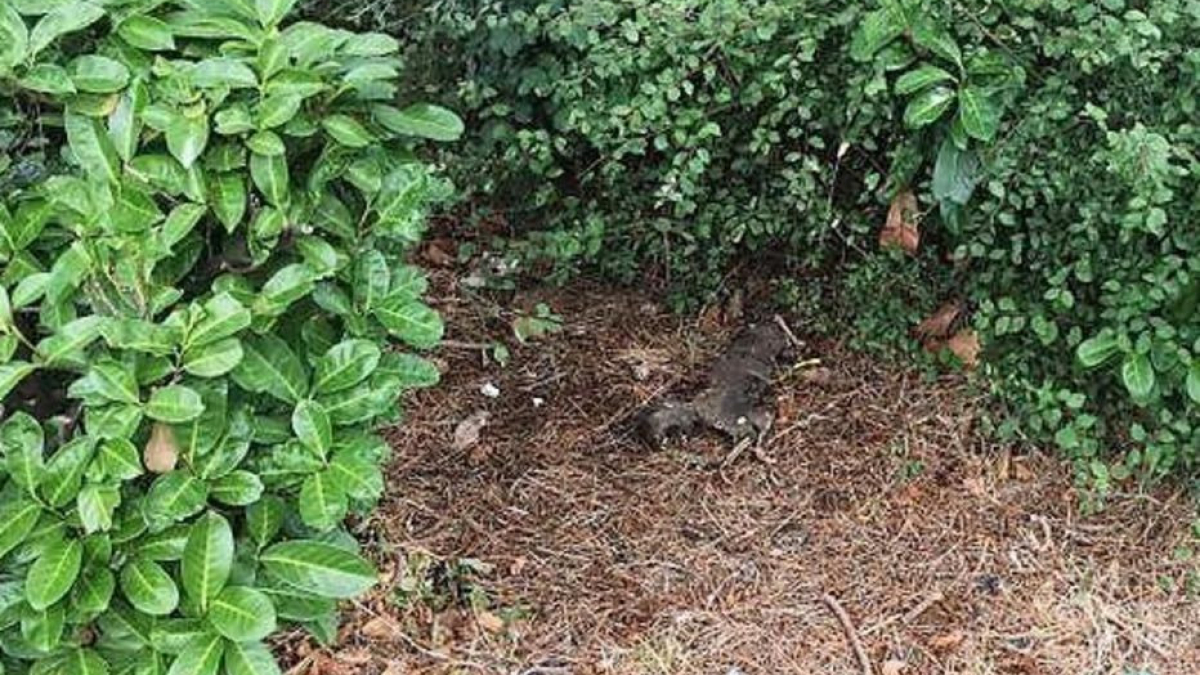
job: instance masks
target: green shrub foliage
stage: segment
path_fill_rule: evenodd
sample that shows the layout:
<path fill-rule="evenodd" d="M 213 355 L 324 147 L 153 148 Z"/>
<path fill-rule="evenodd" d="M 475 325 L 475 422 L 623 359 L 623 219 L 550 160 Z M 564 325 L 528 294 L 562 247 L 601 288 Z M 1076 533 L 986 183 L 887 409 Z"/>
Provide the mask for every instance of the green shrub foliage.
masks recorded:
<path fill-rule="evenodd" d="M 391 20 L 418 45 L 405 56 L 426 79 L 419 85 L 471 113 L 469 142 L 449 150 L 448 165 L 460 176 L 474 212 L 509 227 L 514 247 L 563 276 L 590 267 L 631 282 L 650 269 L 671 281 L 677 301 L 696 303 L 730 271 L 775 262 L 817 323 L 854 328 L 861 345 L 905 343 L 912 323 L 951 296 L 967 300 L 984 346 L 984 369 L 1004 405 L 995 427 L 1004 437 L 1058 443 L 1102 487 L 1115 477 L 1195 471 L 1200 445 L 1195 419 L 1200 395 L 1200 186 L 1197 176 L 1200 5 L 1194 0 L 1008 0 L 870 0 L 849 3 L 830 0 L 461 0 L 388 5 L 355 3 L 357 20 Z M 878 234 L 893 196 L 906 188 L 916 193 L 923 216 L 921 249 L 915 257 L 879 251 Z M 1129 451 L 1108 462 L 1107 448 Z"/>
<path fill-rule="evenodd" d="M 434 384 L 439 372 L 418 354 L 439 343 L 441 318 L 422 301 L 427 281 L 404 254 L 422 236 L 424 209 L 444 187 L 407 149 L 414 138 L 454 139 L 463 129 L 454 114 L 430 105 L 397 106 L 398 41 L 380 33 L 354 34 L 307 22 L 287 22 L 290 0 L 85 1 L 5 0 L 0 5 L 0 88 L 4 95 L 4 199 L 0 207 L 0 385 L 0 672 L 78 674 L 263 675 L 279 671 L 263 640 L 285 623 L 302 625 L 322 639 L 335 635 L 337 602 L 371 588 L 377 575 L 341 524 L 348 513 L 366 513 L 381 496 L 387 445 L 372 430 L 398 419 L 397 399 L 404 390 Z"/>

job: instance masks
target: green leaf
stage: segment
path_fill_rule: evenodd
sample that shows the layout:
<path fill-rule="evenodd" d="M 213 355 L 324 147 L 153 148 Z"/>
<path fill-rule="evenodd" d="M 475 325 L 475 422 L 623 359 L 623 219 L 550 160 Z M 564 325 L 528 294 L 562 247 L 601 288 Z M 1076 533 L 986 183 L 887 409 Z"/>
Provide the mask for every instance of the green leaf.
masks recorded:
<path fill-rule="evenodd" d="M 257 393 L 265 392 L 281 400 L 294 405 L 308 394 L 308 376 L 302 363 L 285 341 L 273 335 L 265 335 L 258 338 L 243 341 L 244 358 L 232 374 L 239 386 L 248 391 Z"/>
<path fill-rule="evenodd" d="M 280 315 L 294 302 L 310 294 L 314 287 L 315 275 L 309 267 L 301 262 L 282 267 L 263 285 L 255 302 L 254 309 L 256 313 L 272 316 Z"/>
<path fill-rule="evenodd" d="M 260 549 L 270 543 L 279 532 L 283 523 L 285 508 L 282 499 L 273 495 L 268 495 L 246 508 L 246 526 L 250 537 Z"/>
<path fill-rule="evenodd" d="M 11 361 L 8 363 L 0 364 L 0 399 L 5 398 L 20 382 L 37 368 L 35 365 L 20 361 Z"/>
<path fill-rule="evenodd" d="M 108 135 L 119 157 L 126 162 L 130 162 L 138 149 L 139 139 L 142 128 L 140 117 L 147 103 L 149 93 L 145 85 L 136 79 L 121 96 L 116 107 L 108 117 Z"/>
<path fill-rule="evenodd" d="M 298 508 L 301 518 L 304 524 L 320 532 L 326 532 L 339 525 L 346 515 L 348 507 L 347 495 L 338 483 L 321 471 L 308 476 L 301 485 Z"/>
<path fill-rule="evenodd" d="M 48 653 L 59 645 L 62 638 L 65 624 L 65 610 L 64 605 L 60 604 L 39 611 L 29 608 L 21 613 L 21 636 L 36 652 Z"/>
<path fill-rule="evenodd" d="M 258 476 L 248 471 L 240 470 L 235 470 L 221 477 L 211 484 L 210 493 L 212 499 L 231 506 L 246 506 L 256 502 L 262 497 L 264 486 Z"/>
<path fill-rule="evenodd" d="M 130 71 L 124 64 L 104 56 L 92 55 L 85 55 L 74 60 L 71 65 L 71 77 L 76 89 L 83 92 L 96 93 L 110 93 L 120 91 L 128 84 L 130 77 Z"/>
<path fill-rule="evenodd" d="M 338 453 L 329 467 L 329 474 L 338 485 L 353 499 L 364 501 L 374 501 L 382 496 L 384 488 L 383 477 L 379 468 L 370 462 L 343 451 Z"/>
<path fill-rule="evenodd" d="M 112 439 L 100 443 L 98 457 L 100 465 L 106 476 L 120 480 L 130 480 L 139 476 L 143 473 L 137 449 L 128 439 Z"/>
<path fill-rule="evenodd" d="M 441 340 L 444 330 L 442 319 L 434 310 L 419 302 L 399 301 L 390 301 L 374 310 L 374 315 L 391 334 L 417 349 L 428 349 L 434 347 Z"/>
<path fill-rule="evenodd" d="M 91 649 L 76 648 L 69 650 L 62 658 L 54 672 L 63 675 L 108 675 L 110 671 L 108 662 L 95 651 Z"/>
<path fill-rule="evenodd" d="M 201 611 L 206 610 L 228 581 L 234 559 L 234 543 L 231 529 L 225 518 L 210 510 L 192 525 L 181 566 L 181 576 L 184 590 Z"/>
<path fill-rule="evenodd" d="M 933 17 L 927 16 L 916 21 L 912 27 L 912 38 L 916 44 L 945 59 L 961 67 L 962 63 L 962 55 L 960 49 L 954 40 L 942 25 Z"/>
<path fill-rule="evenodd" d="M 339 143 L 350 148 L 364 148 L 370 145 L 374 140 L 372 136 L 359 121 L 345 114 L 335 114 L 321 119 L 322 127 Z"/>
<path fill-rule="evenodd" d="M 76 88 L 67 71 L 59 65 L 43 63 L 36 65 L 29 69 L 18 82 L 22 87 L 47 94 L 58 95 L 76 93 Z"/>
<path fill-rule="evenodd" d="M 40 490 L 49 505 L 56 508 L 64 506 L 73 500 L 80 487 L 83 474 L 93 454 L 96 440 L 87 436 L 78 436 L 59 448 L 49 460 L 40 478 Z"/>
<path fill-rule="evenodd" d="M 1115 334 L 1106 332 L 1081 342 L 1077 348 L 1076 355 L 1080 363 L 1086 368 L 1093 368 L 1101 365 L 1119 351 L 1119 342 Z"/>
<path fill-rule="evenodd" d="M 177 561 L 182 559 L 190 532 L 190 527 L 183 524 L 177 524 L 159 532 L 145 536 L 139 542 L 138 552 L 139 556 L 159 562 L 166 561 Z"/>
<path fill-rule="evenodd" d="M 224 659 L 226 675 L 280 675 L 280 669 L 270 651 L 265 645 L 255 642 L 227 642 L 225 648 Z"/>
<path fill-rule="evenodd" d="M 260 591 L 251 588 L 234 586 L 224 589 L 213 601 L 208 613 L 208 620 L 216 631 L 229 640 L 237 643 L 256 642 L 265 638 L 276 629 L 276 614 L 275 609 L 269 597 Z"/>
<path fill-rule="evenodd" d="M 173 612 L 179 604 L 179 591 L 169 574 L 157 563 L 146 558 L 136 558 L 125 564 L 121 571 L 119 581 L 122 592 L 131 605 L 139 611 L 152 616 L 164 616 Z"/>
<path fill-rule="evenodd" d="M 338 546 L 318 541 L 294 540 L 273 545 L 262 553 L 260 560 L 270 573 L 294 588 L 317 596 L 337 599 L 355 597 L 374 586 L 377 580 L 376 572 L 368 562 L 359 556 Z"/>
<path fill-rule="evenodd" d="M 918 68 L 908 72 L 897 79 L 895 86 L 896 94 L 906 96 L 924 90 L 933 85 L 953 80 L 953 75 L 940 67 L 924 64 Z"/>
<path fill-rule="evenodd" d="M 25 540 L 33 530 L 42 512 L 40 505 L 36 502 L 22 498 L 10 499 L 0 502 L 0 558 L 15 548 Z"/>
<path fill-rule="evenodd" d="M 423 103 L 418 103 L 399 110 L 391 106 L 377 105 L 372 108 L 373 118 L 381 125 L 394 133 L 444 142 L 459 141 L 465 129 L 463 122 L 454 112 L 439 106 Z"/>
<path fill-rule="evenodd" d="M 114 183 L 119 180 L 120 170 L 119 157 L 113 144 L 96 119 L 67 111 L 63 119 L 69 146 L 74 156 L 84 170 L 93 178 Z"/>
<path fill-rule="evenodd" d="M 303 100 L 300 95 L 288 93 L 278 93 L 267 96 L 261 103 L 257 111 L 257 124 L 260 129 L 271 129 L 285 124 L 292 120 L 299 113 Z"/>
<path fill-rule="evenodd" d="M 378 346 L 369 340 L 357 339 L 349 339 L 331 347 L 327 352 L 316 360 L 314 374 L 314 391 L 319 394 L 328 394 L 352 387 L 367 378 L 379 364 L 382 354 Z"/>
<path fill-rule="evenodd" d="M 1136 400 L 1142 400 L 1148 398 L 1155 385 L 1155 372 L 1149 357 L 1143 354 L 1129 354 L 1123 364 L 1121 373 L 1123 382 L 1130 395 Z"/>
<path fill-rule="evenodd" d="M 964 129 L 968 135 L 989 144 L 995 138 L 1000 122 L 1000 109 L 985 92 L 977 87 L 967 86 L 959 93 L 959 114 Z"/>
<path fill-rule="evenodd" d="M 147 496 L 145 509 L 146 513 L 169 522 L 182 520 L 191 516 L 203 509 L 207 499 L 207 489 L 204 483 L 185 470 L 176 470 L 159 476 L 153 483 Z"/>
<path fill-rule="evenodd" d="M 289 172 L 286 156 L 282 155 L 267 156 L 252 153 L 250 161 L 251 177 L 256 187 L 266 200 L 273 205 L 282 207 L 286 206 L 288 197 Z"/>
<path fill-rule="evenodd" d="M 266 156 L 279 156 L 285 154 L 286 148 L 283 141 L 278 135 L 271 131 L 267 130 L 263 130 L 256 133 L 247 139 L 246 144 L 247 148 L 253 153 Z"/>
<path fill-rule="evenodd" d="M 304 400 L 299 403 L 294 410 L 292 417 L 292 427 L 298 439 L 307 447 L 322 457 L 326 457 L 332 444 L 332 431 L 330 421 L 327 413 L 322 405 L 312 400 Z"/>
<path fill-rule="evenodd" d="M 866 15 L 859 25 L 852 38 L 850 49 L 850 54 L 853 59 L 860 62 L 869 60 L 878 52 L 905 32 L 907 24 L 902 15 L 891 6 L 886 6 Z"/>
<path fill-rule="evenodd" d="M 242 221 L 245 215 L 247 207 L 247 190 L 244 178 L 239 171 L 214 174 L 209 184 L 209 202 L 219 221 L 224 225 L 226 232 L 232 233 Z"/>
<path fill-rule="evenodd" d="M 40 19 L 30 34 L 29 39 L 28 52 L 30 56 L 35 56 L 60 36 L 83 29 L 105 16 L 105 10 L 92 2 L 73 1 L 60 4 Z"/>
<path fill-rule="evenodd" d="M 28 494 L 32 496 L 41 479 L 44 466 L 43 448 L 44 442 L 44 435 L 41 427 L 32 416 L 24 412 L 16 412 L 0 425 L 0 445 L 3 449 L 4 467 L 11 480 Z"/>
<path fill-rule="evenodd" d="M 227 292 L 221 292 L 203 304 L 203 318 L 190 330 L 185 341 L 186 349 L 192 349 L 214 343 L 236 334 L 249 327 L 252 320 L 251 312 Z"/>
<path fill-rule="evenodd" d="M 219 57 L 206 59 L 193 64 L 190 74 L 190 79 L 193 85 L 202 88 L 217 88 L 221 87 L 236 88 L 257 88 L 258 84 L 257 77 L 252 69 L 243 62 L 235 59 Z"/>
<path fill-rule="evenodd" d="M 24 22 L 17 10 L 11 4 L 5 3 L 0 8 L 0 44 L 7 45 L 0 53 L 0 70 L 8 69 L 24 60 L 28 50 L 29 34 Z"/>
<path fill-rule="evenodd" d="M 161 243 L 169 249 L 182 240 L 192 231 L 202 218 L 206 211 L 204 206 L 192 203 L 182 203 L 175 207 L 167 217 L 161 228 Z"/>
<path fill-rule="evenodd" d="M 69 592 L 79 574 L 82 561 L 82 546 L 78 540 L 72 539 L 56 542 L 45 548 L 29 569 L 25 582 L 26 600 L 35 611 L 42 611 L 55 604 Z"/>
<path fill-rule="evenodd" d="M 355 267 L 353 290 L 356 303 L 362 311 L 368 312 L 374 309 L 387 296 L 390 286 L 390 271 L 386 259 L 380 251 L 372 249 L 358 256 Z"/>
<path fill-rule="evenodd" d="M 941 118 L 953 104 L 955 100 L 955 94 L 953 90 L 942 86 L 938 86 L 924 91 L 915 97 L 907 106 L 904 115 L 904 122 L 906 126 L 915 129 L 925 127 Z"/>
<path fill-rule="evenodd" d="M 212 634 L 198 636 L 190 642 L 178 655 L 166 675 L 216 675 L 220 666 L 226 642 L 218 635 Z"/>
<path fill-rule="evenodd" d="M 236 104 L 219 111 L 213 116 L 217 132 L 223 135 L 233 135 L 242 134 L 255 128 L 248 109 L 243 104 Z"/>
<path fill-rule="evenodd" d="M 296 0 L 255 0 L 254 4 L 257 16 L 261 25 L 265 27 L 275 27 L 290 12 L 295 4 Z"/>
<path fill-rule="evenodd" d="M 115 577 L 108 568 L 100 566 L 94 566 L 89 569 L 85 569 L 72 591 L 72 606 L 74 610 L 91 617 L 97 616 L 109 608 L 116 584 Z"/>
<path fill-rule="evenodd" d="M 207 146 L 209 137 L 209 127 L 207 118 L 202 115 L 193 117 L 175 114 L 166 129 L 166 140 L 169 151 L 180 163 L 185 168 L 190 168 Z"/>
<path fill-rule="evenodd" d="M 184 355 L 183 366 L 188 373 L 197 377 L 208 378 L 218 377 L 226 374 L 235 368 L 241 361 L 243 357 L 241 342 L 234 336 L 226 339 L 187 351 Z"/>
<path fill-rule="evenodd" d="M 77 496 L 77 507 L 79 516 L 85 532 L 89 534 L 97 532 L 104 532 L 112 529 L 114 512 L 120 502 L 120 493 L 115 485 L 88 484 L 81 489 Z"/>
<path fill-rule="evenodd" d="M 118 35 L 130 45 L 146 51 L 166 51 L 175 49 L 172 29 L 169 25 L 158 19 L 143 15 L 134 15 L 122 22 L 117 29 Z"/>
<path fill-rule="evenodd" d="M 961 205 L 967 204 L 973 193 L 979 178 L 980 162 L 974 151 L 962 151 L 948 138 L 942 142 L 935 164 L 932 185 L 933 196 L 940 202 L 949 202 Z"/>
<path fill-rule="evenodd" d="M 1185 388 L 1188 396 L 1195 404 L 1200 404 L 1200 358 L 1195 358 L 1192 363 L 1186 378 Z"/>
<path fill-rule="evenodd" d="M 88 379 L 94 383 L 94 391 L 101 396 L 111 401 L 135 404 L 140 403 L 139 388 L 132 369 L 125 365 L 111 360 L 106 360 L 94 364 L 89 372 Z"/>
<path fill-rule="evenodd" d="M 204 412 L 205 407 L 200 395 L 194 390 L 184 385 L 172 385 L 155 390 L 146 406 L 146 414 L 153 419 L 174 424 L 181 424 L 192 420 L 198 417 Z"/>

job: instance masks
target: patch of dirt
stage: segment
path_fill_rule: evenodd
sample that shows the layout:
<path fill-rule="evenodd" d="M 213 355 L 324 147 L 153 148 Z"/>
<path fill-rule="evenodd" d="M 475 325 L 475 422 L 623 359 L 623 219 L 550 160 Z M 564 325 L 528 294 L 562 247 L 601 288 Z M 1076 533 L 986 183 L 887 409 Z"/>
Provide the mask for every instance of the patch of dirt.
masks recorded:
<path fill-rule="evenodd" d="M 1112 495 L 1099 515 L 1082 516 L 1069 469 L 1043 454 L 1015 455 L 973 434 L 974 401 L 959 377 L 936 380 L 881 367 L 831 344 L 812 345 L 776 384 L 776 423 L 761 450 L 721 464 L 731 444 L 715 436 L 674 442 L 650 451 L 622 421 L 644 405 L 696 386 L 735 328 L 703 326 L 674 317 L 640 296 L 579 287 L 519 298 L 517 302 L 547 302 L 565 321 L 563 332 L 517 349 L 506 369 L 486 361 L 476 346 L 500 335 L 504 323 L 466 299 L 445 303 L 454 346 L 439 353 L 448 369 L 442 385 L 409 401 L 409 420 L 391 435 L 395 452 L 385 504 L 364 530 L 378 537 L 377 554 L 390 580 L 378 594 L 354 607 L 333 651 L 311 651 L 295 672 L 356 673 L 638 674 L 772 675 L 778 673 L 1016 675 L 1140 673 L 1192 675 L 1200 671 L 1200 607 L 1192 594 L 1200 567 L 1189 553 L 1200 544 L 1188 527 L 1194 512 L 1185 494 L 1165 488 Z M 408 602 L 414 582 L 402 569 L 424 555 L 433 560 L 474 559 L 468 567 L 434 563 L 428 576 L 446 591 L 434 601 Z M 465 443 L 455 441 L 457 425 L 484 412 L 486 421 Z M 868 664 L 859 663 L 849 634 L 856 635 Z M 850 630 L 838 619 L 835 607 L 843 608 Z"/>

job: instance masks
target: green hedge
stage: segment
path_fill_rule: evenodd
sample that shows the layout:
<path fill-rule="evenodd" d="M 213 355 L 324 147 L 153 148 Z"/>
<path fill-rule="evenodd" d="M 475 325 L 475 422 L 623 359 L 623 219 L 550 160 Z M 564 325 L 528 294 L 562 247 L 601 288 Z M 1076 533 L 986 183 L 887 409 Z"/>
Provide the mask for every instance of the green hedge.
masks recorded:
<path fill-rule="evenodd" d="M 381 465 L 391 452 L 375 428 L 399 422 L 401 392 L 435 384 L 440 372 L 420 354 L 437 345 L 443 330 L 439 315 L 424 303 L 425 275 L 406 262 L 408 250 L 422 238 L 426 205 L 445 188 L 411 150 L 414 138 L 451 140 L 463 132 L 457 116 L 435 106 L 398 104 L 399 45 L 395 38 L 288 20 L 293 0 L 157 0 L 96 3 L 84 0 L 6 0 L 0 7 L 0 160 L 0 400 L 0 673 L 40 675 L 277 675 L 280 671 L 264 640 L 284 626 L 300 626 L 326 642 L 337 636 L 338 602 L 372 588 L 377 574 L 343 524 L 348 514 L 368 515 L 385 489 Z"/>
<path fill-rule="evenodd" d="M 1074 2 L 1067 0 L 890 0 L 859 2 L 776 0 L 464 0 L 356 5 L 361 20 L 382 22 L 412 38 L 406 57 L 419 89 L 471 114 L 470 139 L 445 156 L 474 215 L 509 227 L 508 245 L 562 278 L 587 268 L 630 282 L 649 272 L 669 281 L 676 301 L 696 303 L 719 286 L 726 273 L 749 266 L 772 269 L 821 326 L 851 327 L 859 344 L 882 346 L 904 342 L 913 322 L 951 296 L 967 300 L 984 346 L 984 371 L 1003 408 L 993 428 L 1006 438 L 1058 443 L 1099 487 L 1124 476 L 1192 475 L 1200 452 L 1195 416 L 1200 395 L 1200 195 L 1197 176 L 1200 3 L 1190 0 Z M 916 193 L 923 214 L 921 251 L 915 256 L 879 251 L 877 239 L 890 201 L 904 188 Z"/>

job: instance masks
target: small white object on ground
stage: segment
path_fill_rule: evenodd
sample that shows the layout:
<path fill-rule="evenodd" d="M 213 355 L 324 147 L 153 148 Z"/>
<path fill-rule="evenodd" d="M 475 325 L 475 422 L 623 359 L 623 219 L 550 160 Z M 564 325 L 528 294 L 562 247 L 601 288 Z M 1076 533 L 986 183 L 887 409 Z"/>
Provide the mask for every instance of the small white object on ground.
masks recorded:
<path fill-rule="evenodd" d="M 499 388 L 491 382 L 486 382 L 480 389 L 481 394 L 489 398 L 498 398 L 501 392 Z"/>

